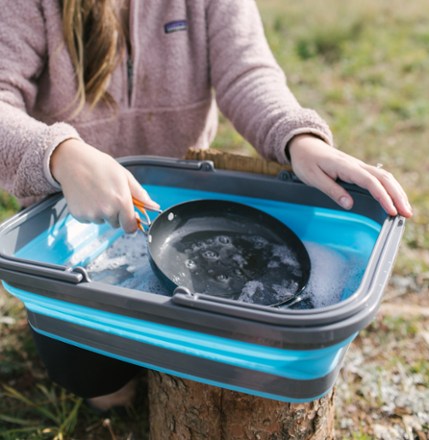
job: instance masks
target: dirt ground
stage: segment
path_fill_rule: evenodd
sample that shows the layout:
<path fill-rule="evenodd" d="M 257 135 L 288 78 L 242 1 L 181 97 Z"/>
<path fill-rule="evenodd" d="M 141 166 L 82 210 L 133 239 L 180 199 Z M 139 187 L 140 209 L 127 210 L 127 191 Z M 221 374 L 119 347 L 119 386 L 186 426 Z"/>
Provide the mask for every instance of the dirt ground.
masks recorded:
<path fill-rule="evenodd" d="M 336 433 L 338 439 L 425 440 L 429 439 L 429 313 L 428 278 L 426 273 L 415 280 L 396 276 L 392 277 L 376 319 L 360 333 L 350 347 L 336 386 Z"/>

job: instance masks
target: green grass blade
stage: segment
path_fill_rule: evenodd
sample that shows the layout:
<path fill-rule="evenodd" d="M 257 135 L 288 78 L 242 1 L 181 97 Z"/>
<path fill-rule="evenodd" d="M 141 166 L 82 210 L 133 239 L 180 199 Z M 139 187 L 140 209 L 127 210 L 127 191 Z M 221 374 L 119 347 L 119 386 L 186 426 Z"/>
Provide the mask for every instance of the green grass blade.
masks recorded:
<path fill-rule="evenodd" d="M 83 399 L 78 398 L 80 399 L 77 399 L 72 409 L 65 420 L 64 420 L 62 424 L 61 423 L 60 431 L 67 435 L 68 435 L 72 434 L 77 424 L 78 420 L 79 410 L 83 401 Z"/>
<path fill-rule="evenodd" d="M 33 420 L 24 419 L 16 417 L 10 416 L 4 414 L 0 414 L 0 420 L 9 423 L 17 425 L 25 426 L 29 427 L 33 425 L 37 425 L 38 422 Z"/>
<path fill-rule="evenodd" d="M 56 425 L 60 425 L 61 421 L 53 412 L 49 411 L 46 407 L 46 402 L 34 402 L 29 399 L 21 393 L 12 387 L 5 385 L 3 386 L 6 391 L 6 395 L 12 398 L 14 398 L 23 403 L 28 407 L 32 408 L 36 412 L 55 423 Z"/>

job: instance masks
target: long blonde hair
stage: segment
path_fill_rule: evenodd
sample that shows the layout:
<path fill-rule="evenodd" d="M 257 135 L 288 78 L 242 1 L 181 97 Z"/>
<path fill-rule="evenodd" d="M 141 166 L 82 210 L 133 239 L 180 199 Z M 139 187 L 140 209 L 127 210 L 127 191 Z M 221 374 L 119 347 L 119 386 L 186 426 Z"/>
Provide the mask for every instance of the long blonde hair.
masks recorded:
<path fill-rule="evenodd" d="M 124 33 L 118 15 L 117 0 L 62 0 L 64 38 L 68 49 L 75 72 L 77 84 L 77 92 L 76 96 L 77 106 L 74 113 L 79 113 L 87 102 L 93 109 L 101 100 L 113 104 L 113 98 L 108 94 L 107 89 L 109 79 L 123 51 L 125 43 Z"/>

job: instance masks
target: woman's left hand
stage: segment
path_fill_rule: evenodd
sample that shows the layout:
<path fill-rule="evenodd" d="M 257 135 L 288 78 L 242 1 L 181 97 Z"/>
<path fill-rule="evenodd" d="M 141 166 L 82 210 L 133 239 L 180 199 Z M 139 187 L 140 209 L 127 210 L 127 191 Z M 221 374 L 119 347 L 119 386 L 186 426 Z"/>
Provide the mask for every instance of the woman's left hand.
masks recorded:
<path fill-rule="evenodd" d="M 321 190 L 345 209 L 351 209 L 353 205 L 353 200 L 351 196 L 343 187 L 336 183 L 336 179 L 355 184 L 369 191 L 372 196 L 377 200 L 390 216 L 401 215 L 408 218 L 412 216 L 412 210 L 405 192 L 393 175 L 379 166 L 368 165 L 360 160 L 328 145 L 320 139 L 311 135 L 303 134 L 293 138 L 289 145 L 289 152 L 294 173 L 305 183 Z"/>

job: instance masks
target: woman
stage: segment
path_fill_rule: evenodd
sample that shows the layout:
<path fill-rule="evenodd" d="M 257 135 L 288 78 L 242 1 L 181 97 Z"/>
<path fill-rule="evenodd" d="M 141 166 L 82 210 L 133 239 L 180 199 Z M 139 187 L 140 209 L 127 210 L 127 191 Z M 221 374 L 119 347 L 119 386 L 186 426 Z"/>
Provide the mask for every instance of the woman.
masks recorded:
<path fill-rule="evenodd" d="M 112 158 L 140 153 L 181 157 L 189 147 L 208 148 L 215 135 L 217 124 L 217 105 L 236 128 L 264 157 L 283 163 L 289 162 L 300 179 L 324 192 L 347 210 L 354 204 L 351 195 L 334 181 L 338 178 L 365 187 L 390 215 L 412 216 L 412 212 L 404 191 L 392 175 L 381 168 L 368 165 L 333 148 L 332 135 L 326 123 L 312 110 L 302 108 L 286 85 L 285 78 L 268 47 L 254 0 L 149 0 L 143 1 L 80 0 L 8 0 L 0 17 L 0 185 L 19 198 L 38 197 L 62 190 L 72 214 L 83 222 L 106 222 L 132 233 L 137 227 L 132 196 L 142 200 L 149 209 L 158 209 L 158 205 L 131 175 Z M 135 375 L 138 368 L 35 335 L 38 347 L 53 379 L 78 394 L 92 398 L 114 392 L 124 385 Z M 123 401 L 100 398 L 91 400 L 101 409 Z"/>

